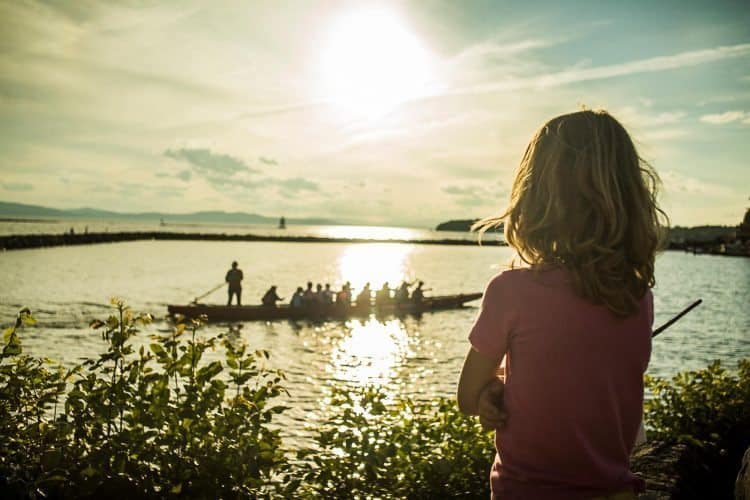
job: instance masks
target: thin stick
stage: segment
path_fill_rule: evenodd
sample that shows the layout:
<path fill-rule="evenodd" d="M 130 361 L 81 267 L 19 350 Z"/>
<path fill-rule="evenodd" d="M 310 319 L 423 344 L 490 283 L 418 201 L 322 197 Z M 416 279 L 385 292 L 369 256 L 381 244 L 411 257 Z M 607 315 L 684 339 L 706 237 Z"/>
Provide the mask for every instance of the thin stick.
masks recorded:
<path fill-rule="evenodd" d="M 212 293 L 222 287 L 226 284 L 222 282 L 207 292 L 200 296 L 195 298 L 192 303 L 196 303 L 201 299 Z"/>
<path fill-rule="evenodd" d="M 697 306 L 702 303 L 702 299 L 698 299 L 666 323 L 652 332 L 652 337 L 655 337 L 677 321 L 690 311 Z"/>

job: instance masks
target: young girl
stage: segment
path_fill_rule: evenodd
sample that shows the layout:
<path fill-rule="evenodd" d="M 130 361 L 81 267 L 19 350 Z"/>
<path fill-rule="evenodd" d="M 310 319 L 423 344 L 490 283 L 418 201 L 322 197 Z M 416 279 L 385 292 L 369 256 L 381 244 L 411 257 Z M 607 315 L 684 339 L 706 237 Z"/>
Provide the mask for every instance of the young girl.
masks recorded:
<path fill-rule="evenodd" d="M 487 286 L 480 311 L 469 337 L 471 345 L 458 384 L 458 405 L 465 414 L 480 415 L 483 425 L 495 427 L 497 453 L 490 476 L 493 499 L 636 498 L 634 493 L 643 489 L 643 483 L 629 471 L 629 459 L 642 420 L 643 378 L 650 357 L 653 311 L 654 257 L 660 242 L 660 218 L 665 215 L 656 204 L 657 175 L 638 155 L 631 139 L 621 124 L 606 112 L 586 110 L 553 118 L 538 131 L 527 148 L 514 182 L 509 209 L 502 216 L 481 221 L 482 230 L 505 223 L 505 237 L 528 267 L 506 271 L 492 278 Z M 498 367 L 505 357 L 505 384 L 498 378 Z M 502 411 L 495 409 L 501 395 Z"/>

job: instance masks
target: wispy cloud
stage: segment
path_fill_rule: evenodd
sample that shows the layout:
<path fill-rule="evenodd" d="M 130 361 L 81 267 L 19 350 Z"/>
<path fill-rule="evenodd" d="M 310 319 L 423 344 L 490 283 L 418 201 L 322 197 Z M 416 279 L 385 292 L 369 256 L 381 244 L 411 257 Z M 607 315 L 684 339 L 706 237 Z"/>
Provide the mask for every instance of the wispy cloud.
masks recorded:
<path fill-rule="evenodd" d="M 7 191 L 22 192 L 32 191 L 34 187 L 30 184 L 26 183 L 2 183 L 2 188 Z"/>
<path fill-rule="evenodd" d="M 733 123 L 750 124 L 750 112 L 739 110 L 729 111 L 716 114 L 708 114 L 700 117 L 700 121 L 714 125 L 721 125 Z"/>
<path fill-rule="evenodd" d="M 476 207 L 492 205 L 496 204 L 498 197 L 503 197 L 507 194 L 507 190 L 501 182 L 491 187 L 484 184 L 447 185 L 442 188 L 442 192 L 449 195 L 454 198 L 455 203 L 464 207 Z"/>
<path fill-rule="evenodd" d="M 285 191 L 296 193 L 302 191 L 318 191 L 320 188 L 318 184 L 300 177 L 293 178 L 268 180 L 274 183 L 281 187 Z"/>
<path fill-rule="evenodd" d="M 237 173 L 256 173 L 260 171 L 251 167 L 241 160 L 226 154 L 217 154 L 208 149 L 202 148 L 182 148 L 174 150 L 169 149 L 164 152 L 164 155 L 175 160 L 184 161 L 190 164 L 194 170 L 200 173 L 209 175 L 222 174 L 233 175 Z"/>
<path fill-rule="evenodd" d="M 706 182 L 673 170 L 668 170 L 660 173 L 660 176 L 667 192 L 679 192 L 696 195 L 698 194 L 705 195 L 710 195 L 719 197 L 728 198 L 733 196 L 733 192 L 726 187 L 714 183 Z"/>
<path fill-rule="evenodd" d="M 588 68 L 579 68 L 525 78 L 511 79 L 481 85 L 471 86 L 454 90 L 448 94 L 474 94 L 526 89 L 552 87 L 587 81 L 598 80 L 644 73 L 657 72 L 686 67 L 690 67 L 723 60 L 750 56 L 750 43 L 749 43 L 692 51 L 688 51 L 666 56 L 661 56 L 622 63 Z"/>
<path fill-rule="evenodd" d="M 750 56 L 750 43 L 745 43 L 697 50 L 681 52 L 665 56 L 660 56 L 616 64 L 591 67 L 575 67 L 562 71 L 542 73 L 525 77 L 510 77 L 488 83 L 468 85 L 439 90 L 410 100 L 415 101 L 433 100 L 445 97 L 557 87 L 570 84 L 672 70 Z M 480 55 L 485 58 L 493 54 L 497 55 L 549 45 L 550 42 L 530 40 L 513 45 L 495 47 L 485 42 L 481 46 L 466 50 L 466 54 L 460 55 L 451 64 L 466 58 Z M 247 110 L 236 118 L 253 118 L 267 115 L 293 113 L 331 104 L 331 101 L 313 101 L 309 102 Z"/>

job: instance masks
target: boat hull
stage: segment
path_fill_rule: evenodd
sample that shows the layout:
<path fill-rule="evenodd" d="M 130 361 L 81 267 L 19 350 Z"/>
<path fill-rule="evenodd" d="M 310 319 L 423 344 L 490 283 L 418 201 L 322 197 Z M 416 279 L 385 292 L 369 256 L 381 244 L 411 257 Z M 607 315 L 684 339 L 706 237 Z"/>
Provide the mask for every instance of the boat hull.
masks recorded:
<path fill-rule="evenodd" d="M 367 316 L 372 313 L 385 316 L 390 315 L 420 314 L 424 312 L 462 308 L 466 303 L 479 299 L 483 293 L 473 293 L 445 296 L 426 297 L 421 303 L 408 302 L 399 304 L 394 302 L 378 305 L 369 305 L 359 306 L 355 304 L 349 307 L 342 307 L 335 304 L 328 306 L 319 306 L 308 308 L 293 308 L 286 304 L 275 307 L 258 305 L 242 306 L 209 305 L 205 304 L 175 305 L 167 305 L 168 311 L 171 316 L 181 315 L 190 318 L 195 318 L 205 315 L 209 321 L 264 321 L 290 319 L 310 319 L 314 320 L 329 319 L 345 319 L 349 317 L 356 317 Z"/>

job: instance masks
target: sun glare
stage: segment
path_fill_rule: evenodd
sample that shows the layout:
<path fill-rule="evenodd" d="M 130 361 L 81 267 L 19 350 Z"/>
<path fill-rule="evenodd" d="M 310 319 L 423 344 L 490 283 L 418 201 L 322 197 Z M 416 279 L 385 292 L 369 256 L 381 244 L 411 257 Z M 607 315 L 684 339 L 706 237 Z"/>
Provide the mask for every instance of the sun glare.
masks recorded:
<path fill-rule="evenodd" d="M 341 256 L 338 265 L 341 279 L 350 281 L 356 295 L 362 288 L 366 282 L 370 283 L 373 290 L 379 288 L 386 280 L 392 288 L 397 287 L 402 281 L 410 277 L 408 266 L 408 257 L 414 250 L 414 245 L 379 243 L 372 244 L 355 244 L 349 245 Z"/>
<path fill-rule="evenodd" d="M 336 18 L 329 30 L 321 54 L 322 95 L 324 99 L 332 101 L 342 110 L 372 118 L 386 114 L 406 100 L 424 95 L 430 82 L 431 72 L 431 57 L 420 41 L 394 12 L 383 9 L 371 9 L 354 11 Z"/>

